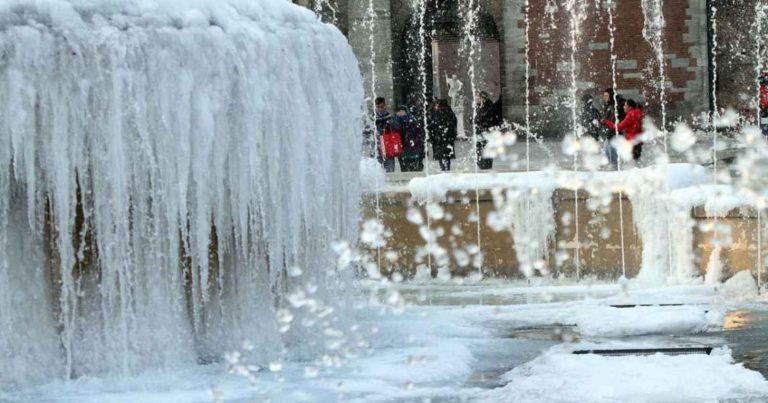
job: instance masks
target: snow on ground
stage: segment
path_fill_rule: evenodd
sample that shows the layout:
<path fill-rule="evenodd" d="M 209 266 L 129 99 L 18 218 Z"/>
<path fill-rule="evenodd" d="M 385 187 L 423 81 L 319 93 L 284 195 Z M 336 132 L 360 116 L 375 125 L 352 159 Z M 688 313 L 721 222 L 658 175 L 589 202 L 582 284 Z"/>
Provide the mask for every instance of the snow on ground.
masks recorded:
<path fill-rule="evenodd" d="M 504 378 L 509 381 L 505 386 L 485 393 L 481 401 L 494 402 L 637 402 L 689 402 L 693 403 L 714 402 L 726 398 L 744 398 L 765 397 L 768 393 L 768 383 L 759 373 L 748 370 L 733 362 L 728 348 L 717 349 L 710 355 L 693 355 L 667 356 L 659 354 L 647 356 L 606 357 L 595 355 L 571 355 L 572 346 L 557 346 L 538 358 L 507 373 Z"/>
<path fill-rule="evenodd" d="M 215 385 L 225 403 L 267 400 L 285 402 L 409 402 L 418 401 L 551 402 L 704 402 L 730 398 L 768 398 L 768 382 L 759 374 L 734 363 L 728 348 L 717 348 L 712 355 L 617 357 L 570 354 L 578 349 L 632 348 L 689 346 L 694 333 L 705 339 L 708 331 L 722 327 L 726 300 L 725 288 L 704 285 L 649 288 L 634 284 L 556 285 L 536 287 L 491 281 L 465 285 L 415 285 L 410 283 L 389 285 L 410 302 L 410 297 L 426 294 L 427 298 L 414 298 L 414 304 L 392 306 L 371 301 L 387 299 L 373 291 L 383 284 L 366 281 L 364 286 L 379 297 L 359 299 L 356 319 L 359 333 L 365 335 L 368 346 L 338 365 L 323 366 L 315 362 L 286 362 L 278 372 L 257 371 L 255 384 L 237 375 L 225 375 L 226 367 L 220 364 L 162 371 L 131 378 L 83 378 L 0 395 L 0 401 L 83 402 L 166 402 L 211 402 L 211 385 Z M 492 301 L 500 296 L 507 298 L 503 305 L 465 304 L 469 295 Z M 433 292 L 442 296 L 441 305 L 428 305 Z M 622 304 L 657 304 L 627 308 L 610 307 Z M 662 303 L 688 304 L 683 306 L 658 306 Z M 564 329 L 554 330 L 554 325 L 564 325 Z M 556 302 L 545 302 L 551 295 Z"/>
<path fill-rule="evenodd" d="M 414 200 L 421 202 L 432 200 L 444 200 L 449 192 L 464 192 L 479 189 L 509 188 L 536 189 L 544 193 L 560 188 L 570 189 L 599 187 L 603 189 L 628 189 L 645 187 L 648 183 L 664 181 L 664 166 L 652 166 L 645 168 L 637 168 L 624 171 L 592 172 L 577 172 L 562 170 L 546 169 L 541 171 L 467 174 L 441 174 L 415 178 L 410 181 L 408 188 Z M 706 168 L 696 164 L 679 163 L 666 165 L 667 174 L 666 181 L 671 189 L 678 189 L 706 183 L 710 181 L 710 176 Z"/>
<path fill-rule="evenodd" d="M 660 334 L 681 334 L 700 333 L 709 329 L 722 326 L 723 320 L 723 310 L 702 306 L 672 306 L 668 307 L 654 306 L 640 306 L 629 308 L 618 308 L 607 306 L 593 306 L 579 312 L 575 318 L 575 322 L 582 336 L 617 337 L 637 335 Z"/>

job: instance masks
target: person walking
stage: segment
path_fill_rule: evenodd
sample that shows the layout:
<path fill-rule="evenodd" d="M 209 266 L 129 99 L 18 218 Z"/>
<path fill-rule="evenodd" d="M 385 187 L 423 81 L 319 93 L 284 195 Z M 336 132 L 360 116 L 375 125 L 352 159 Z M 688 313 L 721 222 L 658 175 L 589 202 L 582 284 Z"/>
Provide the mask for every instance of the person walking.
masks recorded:
<path fill-rule="evenodd" d="M 639 137 L 643 131 L 643 123 L 644 115 L 643 111 L 635 101 L 631 99 L 627 99 L 624 103 L 623 109 L 625 113 L 625 117 L 618 125 L 610 120 L 605 120 L 604 123 L 607 128 L 613 131 L 622 133 L 626 140 L 633 145 L 632 154 L 633 160 L 636 161 L 641 157 L 643 144 Z"/>
<path fill-rule="evenodd" d="M 403 153 L 399 160 L 402 172 L 410 172 L 421 171 L 424 169 L 425 147 L 425 133 L 420 122 L 417 121 L 406 106 L 398 106 L 392 125 L 393 129 L 401 134 L 403 145 Z"/>
<path fill-rule="evenodd" d="M 439 99 L 435 107 L 430 124 L 430 137 L 429 141 L 432 145 L 433 155 L 434 159 L 438 161 L 441 171 L 449 171 L 451 166 L 451 161 L 455 156 L 455 143 L 457 136 L 457 118 L 450 105 L 448 99 Z"/>
<path fill-rule="evenodd" d="M 374 104 L 374 116 L 376 132 L 376 145 L 375 149 L 379 163 L 382 165 L 386 172 L 394 172 L 395 168 L 395 158 L 387 158 L 381 154 L 379 141 L 380 137 L 385 130 L 391 127 L 392 121 L 392 114 L 387 110 L 386 101 L 383 97 L 376 97 Z"/>
<path fill-rule="evenodd" d="M 489 158 L 484 158 L 483 153 L 488 141 L 486 137 L 489 131 L 493 128 L 501 125 L 501 112 L 498 104 L 493 102 L 487 92 L 482 91 L 476 94 L 475 99 L 475 108 L 474 125 L 477 137 L 476 146 L 477 160 L 478 168 L 485 170 L 492 168 L 493 160 Z"/>
<path fill-rule="evenodd" d="M 581 125 L 585 132 L 587 134 L 597 141 L 600 141 L 600 126 L 593 123 L 599 121 L 601 117 L 600 112 L 594 107 L 593 98 L 591 94 L 585 94 L 582 98 L 582 109 L 580 119 Z"/>
<path fill-rule="evenodd" d="M 599 121 L 593 125 L 598 128 L 598 133 L 599 139 L 602 143 L 604 152 L 610 164 L 613 169 L 618 169 L 618 154 L 616 149 L 613 145 L 611 141 L 617 133 L 615 129 L 610 129 L 601 122 L 610 121 L 616 123 L 620 121 L 616 117 L 618 112 L 623 112 L 623 99 L 620 95 L 616 95 L 613 88 L 607 88 L 602 95 L 602 107 L 599 113 Z M 617 109 L 617 103 L 619 106 Z"/>

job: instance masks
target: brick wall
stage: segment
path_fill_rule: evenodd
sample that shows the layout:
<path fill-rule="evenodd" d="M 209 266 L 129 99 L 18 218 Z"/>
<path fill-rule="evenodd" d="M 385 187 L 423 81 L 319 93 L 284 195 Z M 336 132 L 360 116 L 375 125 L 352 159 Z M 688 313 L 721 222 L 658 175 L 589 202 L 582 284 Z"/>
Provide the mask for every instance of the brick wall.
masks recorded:
<path fill-rule="evenodd" d="M 573 14 L 562 5 L 556 8 L 547 7 L 547 2 L 532 0 L 530 7 L 530 102 L 541 132 L 546 135 L 559 131 L 567 131 L 572 125 L 568 107 L 572 85 L 571 49 L 575 49 L 575 82 L 579 96 L 586 92 L 599 96 L 603 89 L 613 86 L 610 43 L 609 14 L 606 6 L 590 2 L 578 11 L 584 18 L 579 20 L 580 34 L 575 40 L 571 37 Z M 681 117 L 708 110 L 706 11 L 704 0 L 666 1 L 663 10 L 666 22 L 663 39 L 666 99 L 669 119 Z M 621 94 L 645 102 L 648 115 L 660 119 L 661 82 L 656 54 L 643 36 L 644 18 L 640 0 L 620 0 L 613 11 L 616 30 L 614 52 L 617 58 L 616 86 Z M 504 10 L 506 27 L 515 27 L 506 31 L 507 52 L 512 55 L 507 61 L 506 115 L 513 120 L 522 120 L 525 105 L 524 54 L 525 15 L 522 0 L 515 0 Z"/>
<path fill-rule="evenodd" d="M 756 63 L 759 52 L 755 32 L 755 7 L 758 0 L 716 0 L 712 3 L 717 9 L 717 22 L 716 26 L 717 40 L 716 54 L 717 68 L 717 81 L 716 88 L 718 108 L 732 108 L 750 116 L 754 116 L 754 112 L 750 112 L 756 107 L 757 90 L 757 76 Z M 762 29 L 763 42 L 768 38 L 765 25 Z M 763 59 L 763 65 L 767 64 Z"/>
<path fill-rule="evenodd" d="M 663 83 L 659 80 L 659 66 L 653 49 L 643 36 L 644 19 L 641 0 L 613 0 L 616 31 L 615 54 L 617 58 L 617 87 L 621 94 L 645 102 L 648 115 L 659 122 L 661 87 L 665 87 L 668 122 L 709 111 L 711 101 L 709 15 L 711 2 L 717 9 L 718 46 L 715 50 L 718 79 L 716 89 L 718 105 L 746 111 L 754 104 L 751 94 L 755 92 L 755 56 L 758 52 L 753 32 L 755 3 L 767 0 L 663 0 L 663 11 L 666 23 L 663 32 L 663 44 L 665 79 Z M 566 9 L 564 0 L 530 0 L 530 103 L 535 130 L 543 136 L 555 136 L 571 130 L 572 124 L 568 105 L 572 83 L 571 49 L 577 49 L 575 56 L 576 82 L 579 97 L 586 91 L 598 96 L 604 88 L 612 86 L 610 39 L 607 4 L 609 0 L 582 0 L 584 15 L 575 47 L 571 43 L 571 13 Z M 480 8 L 493 17 L 501 35 L 499 47 L 500 65 L 483 67 L 500 72 L 505 116 L 512 121 L 523 122 L 525 114 L 525 0 L 480 0 Z M 391 98 L 402 91 L 400 78 L 393 78 L 392 61 L 403 47 L 403 28 L 413 13 L 412 2 L 405 0 L 374 0 L 377 18 L 376 49 L 376 93 Z M 341 10 L 339 20 L 363 66 L 366 88 L 370 93 L 370 36 L 366 29 L 360 27 L 368 2 L 364 0 L 335 1 Z M 768 25 L 763 35 L 768 43 Z M 456 0 L 442 0 L 445 5 Z"/>

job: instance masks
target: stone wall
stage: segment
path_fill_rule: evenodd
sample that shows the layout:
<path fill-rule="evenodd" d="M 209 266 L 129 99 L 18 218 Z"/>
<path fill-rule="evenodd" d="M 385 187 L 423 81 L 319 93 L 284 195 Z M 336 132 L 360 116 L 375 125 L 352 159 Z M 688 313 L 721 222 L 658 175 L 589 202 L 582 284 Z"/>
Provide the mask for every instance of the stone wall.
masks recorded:
<path fill-rule="evenodd" d="M 579 223 L 575 223 L 576 194 L 569 190 L 558 190 L 553 194 L 556 228 L 546 260 L 550 272 L 559 276 L 590 276 L 606 279 L 616 279 L 622 275 L 621 211 L 623 210 L 624 232 L 624 259 L 627 277 L 632 278 L 638 274 L 642 263 L 642 241 L 633 221 L 632 203 L 627 199 L 615 195 L 607 210 L 590 208 L 587 192 L 578 192 Z M 428 265 L 425 257 L 418 258 L 419 250 L 426 244 L 420 232 L 420 227 L 406 219 L 408 208 L 418 208 L 425 217 L 424 207 L 411 204 L 408 192 L 390 192 L 379 195 L 382 222 L 390 233 L 387 246 L 380 251 L 370 250 L 372 254 L 382 253 L 382 268 L 385 273 L 399 272 L 407 277 L 413 275 L 418 265 Z M 453 254 L 455 250 L 467 250 L 478 243 L 475 197 L 474 192 L 449 194 L 448 201 L 441 203 L 446 219 L 431 221 L 430 229 L 441 235 L 437 243 L 452 255 L 449 269 L 454 276 L 465 276 L 476 270 L 470 265 L 461 265 Z M 726 244 L 720 256 L 727 277 L 741 270 L 754 270 L 758 265 L 758 222 L 756 210 L 746 208 L 732 211 L 724 217 L 718 217 L 718 239 Z M 497 232 L 488 225 L 488 214 L 496 210 L 490 193 L 482 190 L 479 198 L 480 220 L 480 249 L 484 257 L 483 270 L 485 276 L 500 278 L 521 278 L 515 243 L 508 231 Z M 714 233 L 711 229 L 715 218 L 699 207 L 690 212 L 696 223 L 693 229 L 692 240 L 695 265 L 703 276 L 712 253 Z M 371 196 L 365 199 L 364 219 L 375 219 L 375 198 Z M 765 235 L 761 237 L 763 257 L 768 253 L 768 244 Z M 397 261 L 388 261 L 384 256 L 389 252 L 397 252 Z M 581 265 L 577 271 L 575 260 L 578 245 Z M 761 217 L 764 232 L 768 217 Z M 579 240 L 577 244 L 574 230 L 578 230 Z M 438 271 L 433 263 L 432 268 L 433 276 Z"/>

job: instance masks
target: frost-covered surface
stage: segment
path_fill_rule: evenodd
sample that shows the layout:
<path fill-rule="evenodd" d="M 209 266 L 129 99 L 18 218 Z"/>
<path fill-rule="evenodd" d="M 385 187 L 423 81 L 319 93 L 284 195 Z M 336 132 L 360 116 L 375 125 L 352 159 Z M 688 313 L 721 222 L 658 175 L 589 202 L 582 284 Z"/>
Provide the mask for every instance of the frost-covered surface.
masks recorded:
<path fill-rule="evenodd" d="M 497 188 L 508 189 L 536 189 L 544 193 L 550 192 L 558 188 L 573 189 L 579 188 L 597 192 L 600 187 L 610 191 L 621 189 L 632 189 L 646 186 L 650 183 L 667 183 L 670 189 L 677 189 L 710 182 L 708 170 L 700 165 L 682 163 L 643 168 L 638 168 L 620 172 L 616 171 L 602 172 L 578 172 L 559 170 L 549 170 L 525 172 L 467 174 L 442 174 L 412 179 L 408 187 L 412 197 L 418 202 L 445 200 L 449 192 L 468 192 L 476 189 L 485 190 Z M 663 172 L 666 167 L 666 176 Z"/>
<path fill-rule="evenodd" d="M 745 270 L 734 275 L 723 284 L 722 291 L 728 298 L 737 299 L 752 299 L 758 297 L 758 286 L 756 280 L 749 271 Z"/>
<path fill-rule="evenodd" d="M 119 1 L 115 0 L 9 0 L 0 6 L 0 249 L 0 390 L 29 382 L 102 373 L 131 373 L 148 368 L 192 364 L 198 357 L 207 360 L 249 339 L 254 342 L 253 357 L 263 360 L 287 353 L 300 354 L 319 349 L 297 342 L 314 329 L 296 327 L 281 336 L 275 317 L 276 305 L 284 305 L 283 290 L 305 289 L 328 302 L 345 280 L 325 275 L 335 260 L 329 244 L 336 239 L 354 243 L 358 216 L 362 87 L 356 59 L 340 31 L 318 22 L 312 13 L 282 0 Z M 302 277 L 288 278 L 285 269 L 296 266 L 305 268 Z M 44 253 L 50 241 L 54 255 Z"/>
<path fill-rule="evenodd" d="M 555 348 L 533 361 L 510 372 L 504 376 L 509 382 L 502 388 L 487 392 L 481 401 L 533 403 L 554 401 L 561 402 L 681 402 L 692 403 L 716 401 L 724 399 L 764 398 L 768 392 L 768 383 L 760 374 L 733 363 L 730 352 L 727 348 L 714 350 L 712 355 L 652 356 L 604 357 L 596 355 L 575 355 L 570 353 L 573 346 Z M 616 348 L 629 347 L 625 344 L 616 343 L 610 346 Z M 599 348 L 609 347 L 601 344 Z M 593 347 L 586 345 L 577 347 Z"/>
<path fill-rule="evenodd" d="M 582 336 L 617 337 L 656 334 L 682 334 L 701 333 L 709 329 L 722 327 L 723 322 L 723 311 L 707 306 L 640 306 L 629 308 L 616 308 L 609 306 L 597 306 L 583 309 L 575 316 L 575 322 Z"/>
<path fill-rule="evenodd" d="M 487 301 L 496 294 L 529 296 L 536 293 L 557 295 L 570 294 L 568 301 L 528 304 L 523 299 L 511 305 L 465 305 L 461 296 L 454 298 L 454 305 L 429 306 L 429 295 L 435 290 L 450 291 L 451 286 L 396 286 L 383 281 L 366 285 L 386 291 L 386 304 L 355 299 L 357 333 L 365 336 L 366 348 L 340 361 L 287 361 L 275 373 L 266 368 L 256 373 L 254 384 L 236 375 L 225 375 L 223 365 L 196 366 L 148 373 L 135 377 L 86 377 L 74 382 L 60 382 L 0 395 L 0 400 L 76 402 L 211 402 L 211 384 L 224 401 L 349 402 L 474 401 L 570 402 L 663 401 L 697 402 L 753 396 L 759 400 L 768 397 L 768 384 L 762 376 L 733 362 L 727 348 L 717 350 L 710 356 L 601 357 L 569 354 L 578 349 L 683 347 L 695 340 L 717 347 L 723 344 L 720 336 L 703 334 L 683 312 L 700 319 L 704 310 L 723 310 L 722 294 L 710 286 L 639 288 L 633 285 L 619 290 L 615 285 L 522 287 L 492 283 L 451 287 L 455 290 L 471 288 L 478 294 L 488 291 Z M 559 334 L 546 329 L 553 325 L 587 319 L 605 318 L 601 331 L 592 336 L 577 328 Z M 622 341 L 610 340 L 611 335 L 640 334 L 625 332 L 651 319 L 666 333 L 675 333 L 675 337 L 662 334 Z M 707 303 L 707 307 L 696 305 L 681 307 L 651 307 L 607 310 L 608 303 L 659 303 L 664 301 L 691 304 Z M 424 293 L 427 297 L 417 305 L 401 306 L 394 296 L 407 292 Z M 595 292 L 608 293 L 613 296 L 596 298 Z M 685 339 L 691 332 L 696 333 L 695 339 Z"/>

